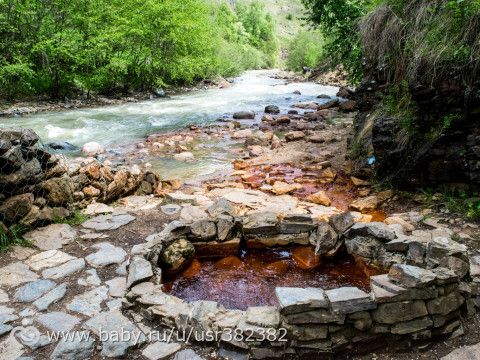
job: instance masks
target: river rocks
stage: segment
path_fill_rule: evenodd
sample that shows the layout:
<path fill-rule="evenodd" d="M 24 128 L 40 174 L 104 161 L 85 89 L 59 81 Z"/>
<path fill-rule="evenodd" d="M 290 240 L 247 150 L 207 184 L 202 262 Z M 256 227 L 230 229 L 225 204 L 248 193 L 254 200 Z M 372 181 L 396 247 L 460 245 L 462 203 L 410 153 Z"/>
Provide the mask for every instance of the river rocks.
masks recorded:
<path fill-rule="evenodd" d="M 109 243 L 101 243 L 91 246 L 94 248 L 98 249 L 98 251 L 87 256 L 85 259 L 91 266 L 98 267 L 102 267 L 107 266 L 113 264 L 119 264 L 123 262 L 127 254 L 122 248 L 116 247 Z"/>
<path fill-rule="evenodd" d="M 95 156 L 104 153 L 105 151 L 104 147 L 99 144 L 100 143 L 94 142 L 91 142 L 84 144 L 82 148 L 82 153 L 87 156 Z"/>
<path fill-rule="evenodd" d="M 289 142 L 301 140 L 305 138 L 306 136 L 306 134 L 302 131 L 290 131 L 292 132 L 288 132 L 285 136 L 286 141 Z"/>
<path fill-rule="evenodd" d="M 264 112 L 268 114 L 279 114 L 280 112 L 280 108 L 278 106 L 272 105 L 268 105 L 267 107 L 266 105 Z"/>
<path fill-rule="evenodd" d="M 431 284 L 435 281 L 435 274 L 431 271 L 414 266 L 402 264 L 396 264 L 391 267 L 388 275 L 390 279 L 404 286 L 409 287 L 425 287 Z"/>
<path fill-rule="evenodd" d="M 251 137 L 253 133 L 252 130 L 248 129 L 243 129 L 245 130 L 240 130 L 233 133 L 231 136 L 232 139 L 245 139 Z"/>
<path fill-rule="evenodd" d="M 53 224 L 43 227 L 27 233 L 24 235 L 25 239 L 29 240 L 37 247 L 42 250 L 53 250 L 62 248 L 65 245 L 73 241 L 77 237 L 77 233 L 70 225 L 64 224 Z"/>
<path fill-rule="evenodd" d="M 187 162 L 194 161 L 195 159 L 194 155 L 190 152 L 185 151 L 178 154 L 175 154 L 174 157 L 175 160 L 180 161 Z"/>
<path fill-rule="evenodd" d="M 233 119 L 241 120 L 244 119 L 255 119 L 255 112 L 251 111 L 238 111 L 233 114 Z"/>
<path fill-rule="evenodd" d="M 327 207 L 331 205 L 331 201 L 326 192 L 324 191 L 321 191 L 317 192 L 308 196 L 307 199 L 309 201 L 319 205 L 327 206 Z"/>
<path fill-rule="evenodd" d="M 0 220 L 8 224 L 11 224 L 17 222 L 27 215 L 30 211 L 32 207 L 34 199 L 33 194 L 29 193 L 18 195 L 8 198 L 0 206 Z"/>
<path fill-rule="evenodd" d="M 71 337 L 67 338 L 67 337 L 62 338 L 57 345 L 51 355 L 50 360 L 81 360 L 90 358 L 92 356 L 95 349 L 95 340 L 88 332 L 84 331 L 82 332 L 74 332 Z"/>
<path fill-rule="evenodd" d="M 132 335 L 133 336 L 123 338 L 110 336 L 102 338 L 102 348 L 101 355 L 107 357 L 120 357 L 124 356 L 129 348 L 139 345 L 145 341 L 145 335 L 129 320 L 118 311 L 110 311 L 100 313 L 86 322 L 84 326 L 86 329 L 91 331 L 98 336 L 99 336 L 101 332 L 114 333 L 119 329 Z M 134 337 L 133 334 L 137 334 L 138 337 Z"/>
<path fill-rule="evenodd" d="M 142 257 L 136 255 L 130 262 L 128 269 L 128 274 L 126 286 L 129 288 L 148 279 L 153 276 L 153 273 L 151 263 L 146 260 Z"/>
<path fill-rule="evenodd" d="M 193 257 L 195 253 L 195 249 L 193 245 L 188 241 L 184 239 L 180 239 L 173 242 L 166 247 L 161 253 L 159 259 L 159 265 L 163 268 L 167 270 L 172 272 L 176 272 L 182 270 L 190 261 Z"/>
<path fill-rule="evenodd" d="M 333 99 L 328 101 L 327 101 L 322 104 L 317 106 L 316 109 L 317 111 L 322 110 L 329 109 L 335 107 L 337 107 L 339 104 L 339 100 L 337 99 Z"/>

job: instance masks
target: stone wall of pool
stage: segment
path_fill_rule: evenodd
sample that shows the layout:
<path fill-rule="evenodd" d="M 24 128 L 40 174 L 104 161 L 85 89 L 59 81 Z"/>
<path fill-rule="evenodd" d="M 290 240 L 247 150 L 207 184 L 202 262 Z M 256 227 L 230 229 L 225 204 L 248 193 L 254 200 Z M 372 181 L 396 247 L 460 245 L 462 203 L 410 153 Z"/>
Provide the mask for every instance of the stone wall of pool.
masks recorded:
<path fill-rule="evenodd" d="M 348 213 L 331 214 L 323 220 L 313 219 L 310 215 L 296 214 L 277 215 L 268 213 L 259 213 L 240 218 L 228 214 L 228 209 L 221 208 L 218 212 L 211 213 L 211 218 L 195 221 L 190 224 L 174 221 L 161 232 L 148 238 L 146 243 L 134 246 L 128 274 L 128 307 L 160 326 L 201 334 L 208 331 L 221 333 L 220 338 L 214 338 L 213 343 L 249 353 L 252 359 L 281 358 L 303 358 L 311 355 L 367 351 L 390 341 L 412 343 L 463 335 L 462 322 L 474 315 L 480 304 L 480 255 L 471 253 L 466 246 L 452 239 L 452 234 L 448 229 L 416 230 L 407 234 L 400 225 L 355 222 L 354 214 Z M 319 288 L 275 288 L 279 306 L 263 306 L 251 307 L 246 310 L 226 309 L 216 302 L 203 300 L 188 302 L 164 292 L 161 282 L 162 270 L 157 264 L 180 268 L 191 256 L 191 247 L 204 250 L 210 247 L 219 253 L 237 248 L 241 242 L 255 246 L 281 246 L 290 244 L 311 245 L 319 255 L 332 258 L 345 251 L 366 263 L 385 269 L 385 274 L 370 276 L 370 292 L 352 286 L 326 290 Z"/>

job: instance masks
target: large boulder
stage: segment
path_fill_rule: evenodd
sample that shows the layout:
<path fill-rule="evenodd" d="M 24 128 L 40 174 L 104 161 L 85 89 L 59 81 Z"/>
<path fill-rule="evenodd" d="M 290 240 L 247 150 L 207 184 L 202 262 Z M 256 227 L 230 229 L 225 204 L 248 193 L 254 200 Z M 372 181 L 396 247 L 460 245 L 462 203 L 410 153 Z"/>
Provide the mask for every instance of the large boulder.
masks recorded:
<path fill-rule="evenodd" d="M 255 119 L 255 112 L 251 111 L 238 111 L 233 114 L 233 118 L 236 119 Z"/>

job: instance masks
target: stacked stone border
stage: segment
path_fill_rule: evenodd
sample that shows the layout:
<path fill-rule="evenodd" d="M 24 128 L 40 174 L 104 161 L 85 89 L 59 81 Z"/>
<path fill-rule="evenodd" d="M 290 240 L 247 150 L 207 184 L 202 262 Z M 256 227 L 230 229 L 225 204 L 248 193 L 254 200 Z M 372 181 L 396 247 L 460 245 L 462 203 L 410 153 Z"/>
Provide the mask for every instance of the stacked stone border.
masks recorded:
<path fill-rule="evenodd" d="M 322 353 L 328 354 L 346 351 L 368 351 L 370 344 L 376 347 L 389 341 L 427 341 L 463 335 L 462 321 L 474 315 L 480 304 L 480 255 L 469 254 L 467 247 L 453 240 L 449 229 L 419 230 L 406 234 L 401 225 L 387 225 L 383 223 L 355 223 L 351 213 L 336 214 L 325 220 L 315 220 L 309 215 L 290 214 L 281 216 L 271 213 L 258 213 L 241 218 L 233 217 L 226 203 L 216 203 L 208 210 L 212 217 L 187 224 L 174 220 L 161 233 L 150 236 L 145 244 L 135 246 L 132 250 L 133 255 L 128 271 L 128 306 L 137 309 L 155 324 L 197 334 L 194 340 L 206 341 L 205 332 L 220 332 L 221 336 L 209 341 L 247 352 L 255 359 L 305 356 Z M 329 258 L 345 251 L 364 262 L 386 268 L 385 275 L 370 276 L 371 291 L 367 292 L 355 287 L 343 287 L 325 291 L 320 288 L 276 288 L 278 307 L 267 306 L 251 307 L 244 311 L 228 309 L 213 301 L 201 301 L 188 302 L 163 292 L 161 283 L 162 271 L 157 265 L 167 251 L 173 257 L 177 264 L 192 254 L 184 249 L 190 244 L 199 250 L 208 245 L 214 251 L 230 251 L 242 242 L 249 246 L 273 246 L 295 244 L 315 246 L 316 253 Z"/>

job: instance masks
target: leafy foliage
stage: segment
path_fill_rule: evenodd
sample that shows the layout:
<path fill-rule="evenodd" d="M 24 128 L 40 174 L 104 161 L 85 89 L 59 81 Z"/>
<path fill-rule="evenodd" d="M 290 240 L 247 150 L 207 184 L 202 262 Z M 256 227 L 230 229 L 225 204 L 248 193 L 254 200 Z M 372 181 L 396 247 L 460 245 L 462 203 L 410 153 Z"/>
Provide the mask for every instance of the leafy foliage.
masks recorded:
<path fill-rule="evenodd" d="M 190 84 L 198 80 L 219 75 L 231 75 L 248 68 L 255 68 L 273 65 L 276 49 L 273 21 L 258 1 L 239 4 L 236 13 L 225 1 L 214 5 L 204 0 L 69 0 L 0 0 L 0 96 L 9 98 L 31 94 L 47 94 L 53 97 L 59 97 L 76 92 L 98 92 L 102 93 L 137 90 L 145 90 L 168 84 Z"/>
<path fill-rule="evenodd" d="M 291 42 L 288 51 L 288 57 L 286 63 L 287 70 L 297 71 L 301 71 L 303 67 L 314 68 L 319 65 L 320 60 L 322 59 L 324 42 L 323 37 L 320 31 L 300 31 L 297 35 Z"/>

